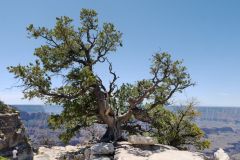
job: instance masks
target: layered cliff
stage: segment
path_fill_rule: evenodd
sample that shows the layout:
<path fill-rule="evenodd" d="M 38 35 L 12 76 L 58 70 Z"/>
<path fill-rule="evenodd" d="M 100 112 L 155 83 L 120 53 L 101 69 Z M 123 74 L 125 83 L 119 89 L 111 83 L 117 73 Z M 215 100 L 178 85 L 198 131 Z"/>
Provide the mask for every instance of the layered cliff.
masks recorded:
<path fill-rule="evenodd" d="M 32 160 L 33 158 L 33 154 L 31 146 L 26 135 L 26 133 L 23 125 L 19 117 L 19 113 L 13 109 L 8 106 L 4 105 L 1 101 L 0 104 L 0 156 L 11 158 L 12 156 L 12 152 L 14 149 L 17 150 L 18 154 L 18 159 L 21 160 Z"/>

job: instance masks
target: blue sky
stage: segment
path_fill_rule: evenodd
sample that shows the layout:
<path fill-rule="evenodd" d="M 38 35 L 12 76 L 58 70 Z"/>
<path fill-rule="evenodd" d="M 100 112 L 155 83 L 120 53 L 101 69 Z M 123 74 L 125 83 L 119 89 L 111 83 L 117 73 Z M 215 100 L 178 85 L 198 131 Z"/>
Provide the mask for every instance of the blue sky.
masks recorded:
<path fill-rule="evenodd" d="M 190 0 L 126 0 L 117 1 L 109 0 L 61 0 L 46 0 L 36 1 L 30 0 L 18 1 L 8 0 L 0 2 L 0 15 L 1 19 L 0 32 L 0 99 L 9 104 L 36 104 L 42 103 L 38 100 L 27 101 L 22 99 L 21 89 L 11 87 L 15 86 L 17 81 L 13 77 L 5 68 L 10 65 L 25 64 L 35 59 L 32 55 L 35 48 L 42 44 L 40 41 L 27 38 L 26 26 L 33 24 L 36 26 L 43 26 L 52 27 L 55 22 L 55 17 L 66 15 L 75 19 L 74 24 L 78 25 L 79 13 L 81 8 L 89 8 L 96 9 L 99 14 L 99 18 L 101 22 L 113 22 L 123 34 L 123 47 L 118 50 L 117 53 L 111 56 L 114 65 L 114 69 L 120 77 L 118 83 L 128 82 L 132 82 L 149 76 L 149 68 L 151 55 L 158 51 L 166 51 L 172 54 L 174 59 L 183 59 L 193 79 L 197 84 L 195 87 L 188 89 L 183 93 L 174 97 L 174 103 L 182 102 L 188 99 L 196 98 L 200 105 L 213 106 L 240 106 L 240 73 L 240 9 L 240 1 L 236 0 L 229 1 L 225 0 L 200 0 L 202 1 Z M 100 65 L 98 70 L 102 77 L 107 77 Z"/>

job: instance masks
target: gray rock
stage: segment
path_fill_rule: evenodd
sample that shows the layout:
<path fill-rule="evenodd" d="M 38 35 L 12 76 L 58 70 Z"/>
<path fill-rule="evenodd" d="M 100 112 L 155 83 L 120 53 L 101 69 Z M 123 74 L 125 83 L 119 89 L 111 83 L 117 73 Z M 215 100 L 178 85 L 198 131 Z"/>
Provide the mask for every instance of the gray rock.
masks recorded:
<path fill-rule="evenodd" d="M 42 147 L 40 147 L 38 151 L 38 155 L 36 155 L 34 156 L 34 160 L 37 159 L 37 160 L 39 159 L 41 160 L 42 157 L 50 157 L 51 160 L 85 160 L 85 157 L 83 153 L 84 148 L 83 148 L 76 146 L 71 146 L 69 145 L 65 147 L 58 146 L 54 146 L 50 148 Z"/>
<path fill-rule="evenodd" d="M 50 156 L 48 155 L 42 154 L 44 155 L 38 155 L 34 156 L 34 160 L 50 160 Z"/>
<path fill-rule="evenodd" d="M 94 145 L 90 148 L 92 156 L 93 155 L 109 155 L 114 153 L 114 147 L 112 143 L 98 143 Z"/>
<path fill-rule="evenodd" d="M 219 150 L 217 150 L 214 154 L 214 160 L 230 160 L 230 159 L 227 153 L 225 153 L 225 151 L 223 149 L 219 148 Z"/>
<path fill-rule="evenodd" d="M 91 156 L 91 150 L 88 148 L 84 150 L 84 156 L 86 160 L 90 160 Z"/>
<path fill-rule="evenodd" d="M 90 159 L 93 160 L 111 160 L 111 158 L 107 156 L 94 156 Z"/>
<path fill-rule="evenodd" d="M 152 145 L 157 144 L 157 142 L 154 138 L 150 137 L 146 137 L 138 135 L 131 135 L 130 137 L 129 135 L 128 142 L 132 144 L 143 145 Z"/>
<path fill-rule="evenodd" d="M 162 145 L 158 144 L 154 145 L 141 145 L 137 146 L 137 147 L 129 143 L 125 142 L 121 142 L 119 143 L 118 143 L 115 151 L 114 160 L 204 160 L 204 158 L 200 153 L 185 151 L 180 151 L 173 147 L 169 146 Z"/>
<path fill-rule="evenodd" d="M 84 154 L 77 154 L 79 155 L 75 155 L 75 159 L 78 160 L 85 160 Z"/>

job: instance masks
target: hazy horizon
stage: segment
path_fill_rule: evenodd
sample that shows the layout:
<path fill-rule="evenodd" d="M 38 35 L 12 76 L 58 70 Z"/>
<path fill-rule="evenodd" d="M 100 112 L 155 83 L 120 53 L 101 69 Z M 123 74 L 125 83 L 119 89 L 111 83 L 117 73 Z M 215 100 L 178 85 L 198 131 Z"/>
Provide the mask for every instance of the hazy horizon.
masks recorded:
<path fill-rule="evenodd" d="M 48 107 L 55 106 L 60 106 L 62 105 L 57 105 L 43 104 L 7 104 L 11 106 L 17 105 L 22 106 L 28 105 L 29 106 L 50 106 Z M 199 105 L 194 106 L 197 107 L 225 107 L 232 108 L 230 107 L 235 108 L 236 108 L 240 107 L 240 106 L 219 106 L 221 105 L 217 106 L 210 106 L 212 105 L 207 106 L 203 105 L 205 106 Z M 175 106 L 177 105 L 173 105 L 171 106 Z"/>

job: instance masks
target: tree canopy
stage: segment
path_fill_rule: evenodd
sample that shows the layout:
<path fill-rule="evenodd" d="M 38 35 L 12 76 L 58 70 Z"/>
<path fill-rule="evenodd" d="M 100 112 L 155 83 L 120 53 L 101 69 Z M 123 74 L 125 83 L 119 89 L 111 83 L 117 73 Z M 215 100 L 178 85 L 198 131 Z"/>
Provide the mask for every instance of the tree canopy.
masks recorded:
<path fill-rule="evenodd" d="M 135 119 L 152 124 L 154 119 L 149 113 L 153 110 L 161 108 L 168 103 L 173 94 L 180 92 L 189 87 L 194 85 L 187 71 L 186 67 L 182 65 L 182 61 L 173 60 L 170 54 L 164 52 L 155 54 L 152 58 L 152 64 L 150 67 L 151 78 L 140 80 L 133 84 L 128 83 L 117 86 L 116 82 L 118 78 L 117 74 L 113 70 L 112 63 L 108 60 L 108 55 L 115 52 L 117 48 L 122 46 L 122 33 L 111 23 L 103 23 L 101 26 L 98 22 L 98 17 L 96 11 L 89 9 L 82 9 L 80 13 L 80 23 L 79 27 L 72 26 L 73 19 L 65 16 L 56 18 L 56 25 L 51 29 L 43 27 L 36 27 L 32 24 L 27 27 L 29 37 L 45 40 L 45 44 L 35 49 L 34 54 L 36 57 L 36 61 L 25 66 L 20 65 L 16 66 L 9 66 L 9 71 L 14 74 L 16 78 L 21 80 L 23 89 L 24 97 L 30 99 L 37 97 L 45 101 L 46 103 L 63 105 L 64 111 L 59 115 L 54 115 L 49 119 L 49 123 L 52 128 L 64 128 L 65 132 L 61 135 L 61 139 L 68 141 L 81 127 L 88 126 L 95 122 L 107 124 L 108 129 L 105 135 L 102 139 L 104 141 L 115 141 L 121 138 L 121 130 L 130 120 Z M 104 63 L 108 64 L 108 71 L 113 79 L 106 85 L 95 70 L 96 63 Z"/>

